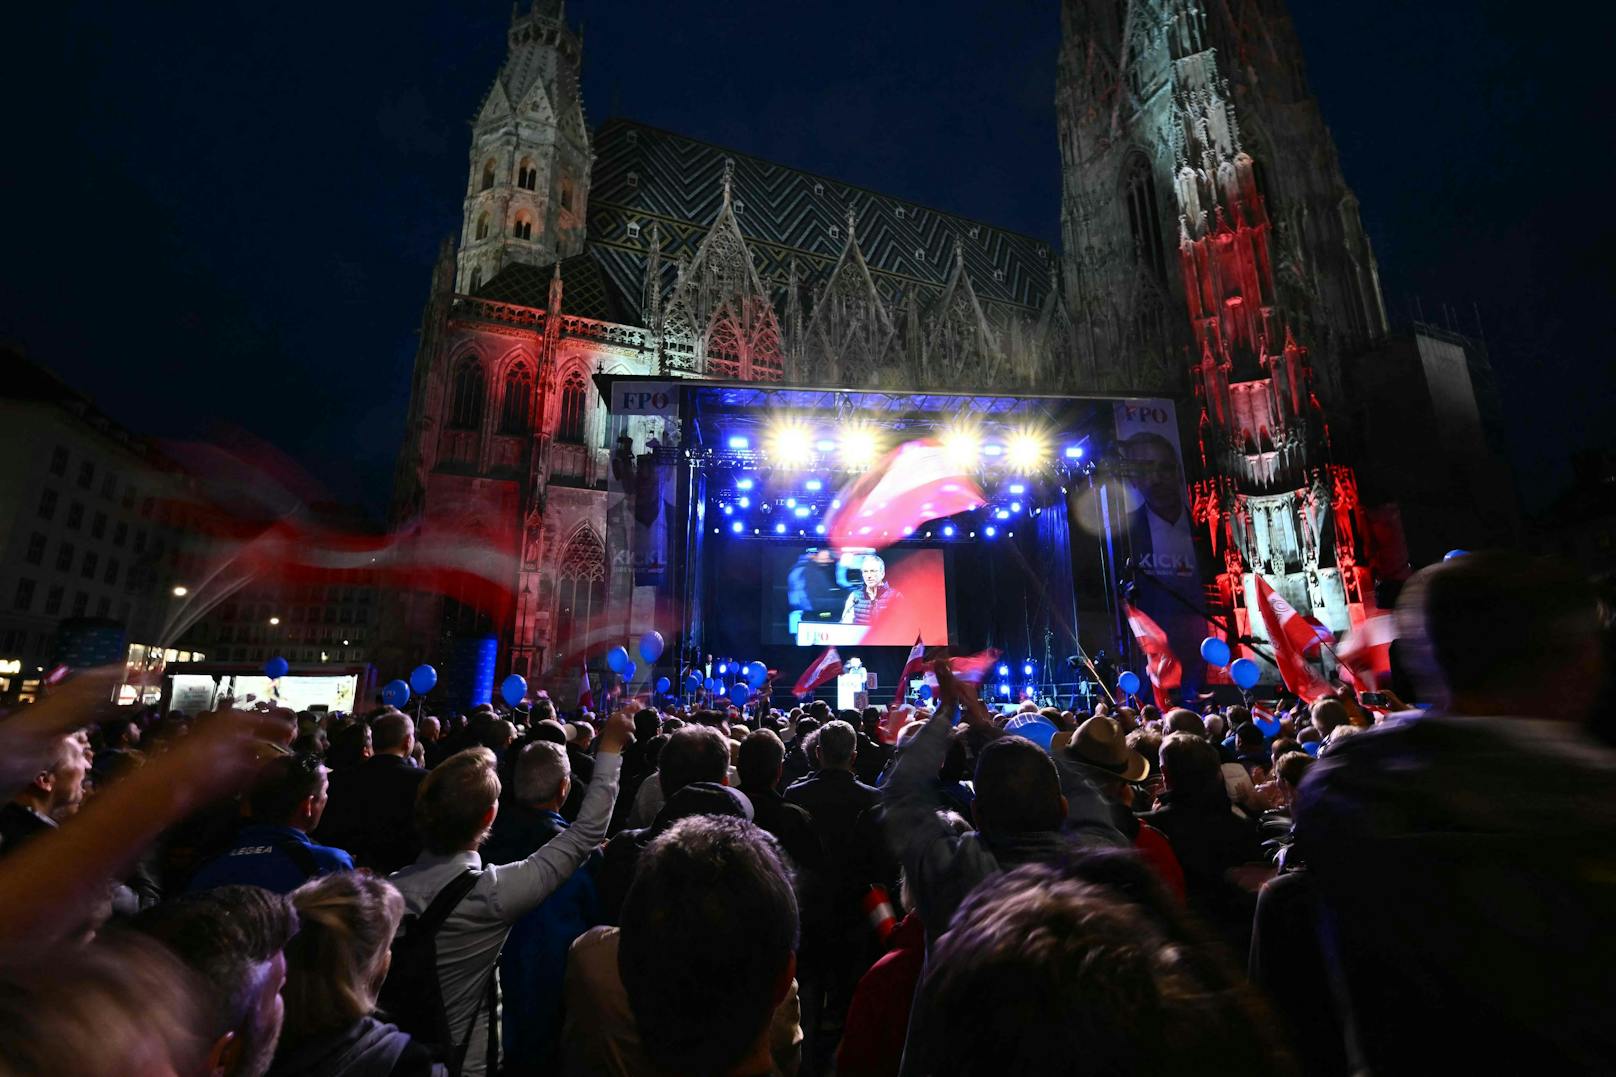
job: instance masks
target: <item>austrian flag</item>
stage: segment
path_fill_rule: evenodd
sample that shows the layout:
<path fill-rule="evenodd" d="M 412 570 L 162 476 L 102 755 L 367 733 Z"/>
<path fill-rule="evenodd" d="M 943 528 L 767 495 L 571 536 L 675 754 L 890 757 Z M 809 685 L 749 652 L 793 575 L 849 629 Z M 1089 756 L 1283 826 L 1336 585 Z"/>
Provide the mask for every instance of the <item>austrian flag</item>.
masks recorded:
<path fill-rule="evenodd" d="M 841 507 L 827 516 L 827 539 L 832 546 L 878 548 L 900 541 L 907 532 L 925 523 L 980 507 L 986 502 L 976 481 L 936 442 L 924 438 L 900 445 L 840 493 Z"/>
<path fill-rule="evenodd" d="M 1316 647 L 1319 639 L 1312 624 L 1270 586 L 1260 574 L 1256 576 L 1258 606 L 1283 680 L 1287 688 L 1310 704 L 1329 693 L 1329 687 L 1307 662 L 1304 655 L 1310 644 Z"/>
<path fill-rule="evenodd" d="M 793 687 L 793 694 L 799 697 L 808 695 L 821 685 L 839 675 L 843 668 L 839 654 L 834 647 L 828 649 L 806 669 Z"/>

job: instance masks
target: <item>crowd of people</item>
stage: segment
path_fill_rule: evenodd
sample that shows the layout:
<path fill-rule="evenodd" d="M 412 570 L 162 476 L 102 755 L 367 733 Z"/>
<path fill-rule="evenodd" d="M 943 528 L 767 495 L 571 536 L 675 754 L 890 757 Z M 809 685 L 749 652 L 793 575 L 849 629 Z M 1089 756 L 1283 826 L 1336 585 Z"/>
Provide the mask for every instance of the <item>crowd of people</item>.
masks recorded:
<path fill-rule="evenodd" d="M 1613 611 L 1586 580 L 1556 563 L 1490 552 L 1449 561 L 1415 575 L 1398 602 L 1399 661 L 1415 674 L 1421 707 L 1366 708 L 1352 691 L 1255 716 L 1245 704 L 1040 711 L 1058 731 L 1046 747 L 1018 735 L 939 659 L 933 704 L 835 712 L 824 702 L 718 710 L 632 702 L 607 714 L 559 713 L 547 698 L 513 709 L 346 715 L 228 710 L 202 716 L 106 714 L 107 678 L 82 673 L 0 725 L 0 1073 L 217 1075 L 884 1075 L 1503 1072 L 1606 1072 L 1616 1057 L 1616 935 L 1605 924 L 1616 893 L 1616 756 L 1604 715 Z"/>

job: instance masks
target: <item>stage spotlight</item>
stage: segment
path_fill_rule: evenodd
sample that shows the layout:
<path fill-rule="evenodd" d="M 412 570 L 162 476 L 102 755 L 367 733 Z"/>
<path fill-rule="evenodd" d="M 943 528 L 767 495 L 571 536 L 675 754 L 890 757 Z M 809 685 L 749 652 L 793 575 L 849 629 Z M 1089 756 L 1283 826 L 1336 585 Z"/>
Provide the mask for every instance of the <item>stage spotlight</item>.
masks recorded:
<path fill-rule="evenodd" d="M 821 535 L 825 534 L 826 529 L 824 524 L 817 524 L 815 528 L 816 534 Z"/>
<path fill-rule="evenodd" d="M 985 530 L 986 537 L 991 538 L 995 537 L 997 532 L 995 528 L 989 525 Z"/>
<path fill-rule="evenodd" d="M 800 506 L 795 508 L 794 515 L 799 518 L 808 518 L 811 514 L 811 508 L 807 506 Z"/>
<path fill-rule="evenodd" d="M 737 504 L 742 508 L 749 508 L 751 503 L 749 497 L 743 496 L 737 499 Z"/>
<path fill-rule="evenodd" d="M 1006 445 L 1006 460 L 1009 465 L 1019 471 L 1032 471 L 1042 466 L 1048 450 L 1045 440 L 1033 430 L 1022 430 L 1012 435 Z"/>
<path fill-rule="evenodd" d="M 775 532 L 778 534 L 784 534 L 787 528 L 785 523 L 782 522 L 775 525 Z"/>
<path fill-rule="evenodd" d="M 839 449 L 843 465 L 852 468 L 866 468 L 873 463 L 877 454 L 877 442 L 875 430 L 865 425 L 856 425 L 844 432 L 841 438 Z"/>
<path fill-rule="evenodd" d="M 789 508 L 795 508 L 797 505 L 797 500 L 793 497 L 788 497 L 785 502 L 785 506 Z"/>
<path fill-rule="evenodd" d="M 842 504 L 839 499 L 833 499 L 831 506 L 833 509 L 837 509 L 841 508 Z"/>
<path fill-rule="evenodd" d="M 1006 534 L 1008 538 L 1014 538 L 1015 534 L 1012 530 Z"/>
<path fill-rule="evenodd" d="M 1084 454 L 1083 448 L 1079 445 L 1073 445 L 1065 447 L 1064 456 L 1068 459 L 1081 459 Z"/>
<path fill-rule="evenodd" d="M 951 525 L 947 525 L 942 530 L 943 537 L 953 537 L 955 533 L 955 528 Z"/>
<path fill-rule="evenodd" d="M 765 443 L 766 452 L 774 461 L 788 465 L 800 463 L 811 453 L 814 442 L 813 434 L 801 421 L 794 419 L 781 419 L 774 422 L 769 429 Z"/>
<path fill-rule="evenodd" d="M 1013 501 L 1010 506 L 1010 511 L 1013 513 L 1020 513 L 1022 506 L 1019 501 Z"/>
<path fill-rule="evenodd" d="M 1010 484 L 1008 488 L 1008 492 L 1013 495 L 1021 495 L 1025 493 L 1026 489 L 1025 485 L 1021 483 Z"/>
<path fill-rule="evenodd" d="M 1007 664 L 1001 664 L 998 668 L 998 672 L 1001 677 L 1005 677 L 1009 675 L 1009 668 Z"/>
<path fill-rule="evenodd" d="M 999 687 L 1000 694 L 1005 697 L 1009 697 L 1011 693 L 1009 684 L 1002 683 Z"/>
<path fill-rule="evenodd" d="M 940 438 L 943 448 L 953 462 L 963 467 L 973 467 L 977 464 L 981 446 L 980 437 L 975 429 L 964 425 L 956 425 L 945 429 Z"/>
<path fill-rule="evenodd" d="M 1006 510 L 1000 509 L 995 512 L 995 518 L 1002 520 L 1008 520 L 1010 513 Z"/>
<path fill-rule="evenodd" d="M 911 526 L 905 526 L 902 530 L 902 534 L 907 537 L 912 535 L 915 529 Z"/>
<path fill-rule="evenodd" d="M 1030 677 L 1034 674 L 1034 667 L 1030 662 L 1023 665 L 1023 669 L 1024 675 Z"/>
<path fill-rule="evenodd" d="M 733 506 L 727 504 L 722 506 L 722 511 L 724 515 L 728 516 L 733 514 Z"/>
<path fill-rule="evenodd" d="M 751 478 L 742 478 L 736 482 L 736 489 L 744 491 L 753 489 L 755 481 Z"/>
<path fill-rule="evenodd" d="M 834 452 L 837 448 L 837 442 L 831 439 L 820 439 L 815 444 L 816 449 L 821 453 L 829 453 Z"/>
<path fill-rule="evenodd" d="M 997 457 L 1002 456 L 1005 450 L 1003 446 L 996 444 L 983 445 L 981 451 L 984 456 Z"/>
<path fill-rule="evenodd" d="M 731 528 L 732 532 L 736 534 L 740 534 L 744 532 L 744 522 L 738 520 L 732 523 Z"/>
<path fill-rule="evenodd" d="M 750 447 L 750 441 L 748 437 L 739 435 L 732 435 L 727 440 L 728 448 L 732 450 L 740 450 L 744 451 Z"/>
<path fill-rule="evenodd" d="M 803 529 L 799 529 L 798 536 L 805 536 L 807 531 Z"/>
<path fill-rule="evenodd" d="M 817 479 L 810 479 L 805 482 L 804 487 L 806 491 L 815 492 L 822 490 L 823 484 L 821 480 Z"/>
<path fill-rule="evenodd" d="M 720 662 L 716 668 L 716 672 L 719 676 L 723 676 L 727 670 L 727 664 Z"/>
<path fill-rule="evenodd" d="M 973 539 L 977 536 L 975 531 L 970 531 L 968 537 Z"/>

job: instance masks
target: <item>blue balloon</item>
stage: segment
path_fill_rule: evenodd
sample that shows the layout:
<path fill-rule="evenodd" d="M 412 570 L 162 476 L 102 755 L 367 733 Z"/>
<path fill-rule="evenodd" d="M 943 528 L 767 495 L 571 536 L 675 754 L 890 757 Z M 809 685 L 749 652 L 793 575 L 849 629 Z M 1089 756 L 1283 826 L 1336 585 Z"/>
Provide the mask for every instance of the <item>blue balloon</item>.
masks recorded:
<path fill-rule="evenodd" d="M 1249 690 L 1257 685 L 1260 679 L 1260 668 L 1253 660 L 1242 658 L 1234 661 L 1230 667 L 1230 673 L 1235 684 L 1243 690 Z"/>
<path fill-rule="evenodd" d="M 930 699 L 933 693 L 932 685 L 923 683 L 917 692 L 919 699 L 926 700 Z"/>
<path fill-rule="evenodd" d="M 1229 645 L 1224 639 L 1212 635 L 1203 640 L 1200 646 L 1200 655 L 1209 665 L 1220 667 L 1226 667 L 1231 662 L 1231 651 Z"/>
<path fill-rule="evenodd" d="M 1010 719 L 1004 727 L 1005 733 L 1016 735 L 1032 741 L 1047 751 L 1057 730 L 1055 725 L 1039 714 L 1021 714 Z"/>
<path fill-rule="evenodd" d="M 1265 739 L 1270 741 L 1277 737 L 1281 729 L 1281 723 L 1276 719 L 1266 719 L 1255 715 L 1252 720 L 1262 733 Z"/>
<path fill-rule="evenodd" d="M 500 692 L 503 700 L 510 706 L 515 707 L 525 698 L 527 691 L 527 682 L 522 676 L 513 673 L 506 677 L 501 684 Z"/>
<path fill-rule="evenodd" d="M 694 693 L 702 687 L 703 681 L 699 674 L 692 672 L 687 677 L 685 681 L 685 691 L 688 693 Z"/>
<path fill-rule="evenodd" d="M 664 639 L 658 631 L 652 630 L 644 634 L 639 641 L 639 650 L 643 660 L 650 663 L 655 663 L 664 651 Z"/>
<path fill-rule="evenodd" d="M 752 689 L 760 689 L 767 679 L 768 673 L 767 667 L 760 661 L 754 661 L 746 666 L 744 670 L 745 679 Z"/>
<path fill-rule="evenodd" d="M 606 655 L 606 662 L 611 671 L 622 674 L 630 663 L 629 657 L 626 649 L 620 645 L 609 650 Z"/>
<path fill-rule="evenodd" d="M 381 692 L 382 702 L 389 706 L 400 708 L 406 704 L 410 697 L 410 689 L 406 682 L 400 679 L 396 679 L 385 684 Z"/>
<path fill-rule="evenodd" d="M 669 677 L 663 676 L 658 678 L 655 684 L 655 689 L 658 694 L 667 694 L 672 686 Z"/>
<path fill-rule="evenodd" d="M 428 664 L 422 664 L 414 669 L 410 674 L 408 684 L 416 695 L 424 695 L 430 692 L 437 684 L 438 676 L 434 667 Z"/>
<path fill-rule="evenodd" d="M 265 675 L 272 680 L 276 680 L 287 675 L 289 668 L 289 662 L 284 657 L 274 656 L 267 661 L 264 669 Z"/>
<path fill-rule="evenodd" d="M 722 688 L 722 684 L 716 677 L 710 677 L 706 680 L 705 685 L 709 693 L 718 693 Z"/>
<path fill-rule="evenodd" d="M 628 660 L 620 673 L 626 682 L 632 682 L 636 676 L 637 670 L 637 666 L 632 660 Z"/>
<path fill-rule="evenodd" d="M 731 686 L 728 692 L 729 698 L 738 706 L 745 706 L 751 696 L 751 689 L 743 682 L 738 682 Z"/>
<path fill-rule="evenodd" d="M 1118 687 L 1124 694 L 1133 695 L 1138 692 L 1141 686 L 1141 682 L 1137 674 L 1132 671 L 1125 671 L 1118 677 Z"/>

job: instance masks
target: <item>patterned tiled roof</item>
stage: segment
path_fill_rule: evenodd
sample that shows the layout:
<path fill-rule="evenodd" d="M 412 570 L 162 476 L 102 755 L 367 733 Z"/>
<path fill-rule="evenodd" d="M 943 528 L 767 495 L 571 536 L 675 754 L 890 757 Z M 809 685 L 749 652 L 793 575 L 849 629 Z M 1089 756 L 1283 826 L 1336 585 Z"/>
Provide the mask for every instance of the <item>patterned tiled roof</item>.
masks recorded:
<path fill-rule="evenodd" d="M 611 323 L 630 325 L 639 324 L 638 303 L 629 301 L 605 272 L 592 251 L 562 260 L 561 265 L 563 292 L 561 306 L 563 313 Z M 481 298 L 539 309 L 547 307 L 553 265 L 537 266 L 515 263 L 507 266 L 472 293 Z"/>
<path fill-rule="evenodd" d="M 915 290 L 925 299 L 935 298 L 950 278 L 957 239 L 975 290 L 985 304 L 1037 308 L 1049 290 L 1051 250 L 1040 240 L 627 120 L 613 118 L 597 132 L 589 198 L 588 243 L 625 296 L 642 294 L 651 223 L 659 228 L 664 264 L 692 258 L 720 209 L 725 159 L 734 162 L 733 197 L 738 224 L 765 281 L 782 282 L 793 258 L 800 278 L 809 282 L 826 279 L 845 246 L 847 211 L 854 212 L 859 244 L 878 290 L 889 302 Z"/>

